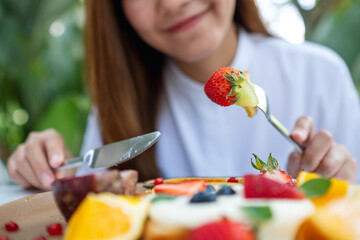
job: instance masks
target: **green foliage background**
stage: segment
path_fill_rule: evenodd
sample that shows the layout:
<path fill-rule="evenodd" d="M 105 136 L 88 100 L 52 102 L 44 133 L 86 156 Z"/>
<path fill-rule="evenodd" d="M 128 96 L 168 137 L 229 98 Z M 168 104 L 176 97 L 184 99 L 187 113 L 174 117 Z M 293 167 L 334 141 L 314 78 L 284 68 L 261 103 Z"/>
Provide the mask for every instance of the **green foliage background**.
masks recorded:
<path fill-rule="evenodd" d="M 83 87 L 83 41 L 82 37 L 83 15 L 83 1 L 73 0 L 50 1 L 46 0 L 0 0 L 0 7 L 0 137 L 0 157 L 5 159 L 16 146 L 25 140 L 28 133 L 34 130 L 39 131 L 51 127 L 60 131 L 73 154 L 78 153 L 90 104 Z M 55 20 L 58 25 L 65 27 L 63 35 L 53 36 L 49 31 Z"/>
<path fill-rule="evenodd" d="M 335 7 L 323 13 L 321 17 L 314 27 L 313 31 L 309 35 L 308 40 L 316 42 L 328 46 L 340 54 L 347 64 L 351 72 L 355 84 L 360 93 L 360 0 L 348 0 L 346 1 L 338 1 Z"/>
<path fill-rule="evenodd" d="M 84 90 L 83 57 L 83 0 L 62 0 L 58 1 L 40 0 L 0 0 L 0 158 L 5 160 L 18 144 L 24 141 L 28 133 L 34 130 L 39 131 L 50 127 L 58 130 L 64 137 L 67 144 L 73 154 L 78 154 L 86 124 L 86 118 L 90 108 L 90 102 Z M 360 89 L 360 0 L 317 0 L 316 6 L 309 10 L 303 9 L 297 0 L 284 0 L 284 4 L 294 4 L 299 10 L 305 21 L 306 31 L 306 39 L 326 45 L 334 49 L 344 58 L 350 69 L 356 86 Z M 51 34 L 49 30 L 57 25 L 65 27 L 62 35 Z"/>

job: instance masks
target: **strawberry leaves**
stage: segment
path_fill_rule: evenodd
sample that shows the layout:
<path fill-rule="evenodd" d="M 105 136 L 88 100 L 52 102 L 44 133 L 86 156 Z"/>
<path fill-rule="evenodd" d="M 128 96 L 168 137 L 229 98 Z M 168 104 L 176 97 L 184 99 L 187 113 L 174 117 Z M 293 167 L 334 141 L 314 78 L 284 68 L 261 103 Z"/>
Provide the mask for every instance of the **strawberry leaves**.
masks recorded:
<path fill-rule="evenodd" d="M 253 155 L 255 158 L 255 164 L 253 163 L 253 159 L 251 159 L 251 164 L 254 168 L 263 172 L 271 172 L 279 168 L 279 164 L 277 160 L 276 159 L 272 157 L 271 153 L 269 154 L 267 163 L 263 162 L 257 155 L 253 153 Z"/>
<path fill-rule="evenodd" d="M 229 72 L 225 73 L 227 74 L 222 74 L 222 75 L 225 79 L 229 81 L 231 88 L 231 89 L 227 95 L 226 97 L 227 99 L 231 97 L 236 96 L 236 98 L 232 100 L 229 100 L 230 103 L 234 103 L 238 101 L 240 97 L 240 92 L 239 94 L 238 88 L 242 88 L 242 85 L 240 85 L 244 82 L 245 78 L 242 72 L 240 70 L 239 72 L 239 76 L 233 71 Z"/>

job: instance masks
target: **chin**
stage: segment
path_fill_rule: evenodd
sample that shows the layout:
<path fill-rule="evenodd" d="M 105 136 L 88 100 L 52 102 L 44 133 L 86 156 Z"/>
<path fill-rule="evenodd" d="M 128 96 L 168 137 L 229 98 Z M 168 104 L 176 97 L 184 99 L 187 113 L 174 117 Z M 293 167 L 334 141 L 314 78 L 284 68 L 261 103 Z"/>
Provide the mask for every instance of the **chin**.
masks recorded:
<path fill-rule="evenodd" d="M 207 41 L 201 44 L 197 44 L 192 47 L 188 47 L 185 51 L 180 48 L 179 47 L 178 53 L 173 56 L 175 58 L 179 60 L 180 61 L 187 63 L 193 63 L 201 61 L 206 59 L 210 57 L 216 50 L 220 44 L 215 41 Z"/>
<path fill-rule="evenodd" d="M 183 62 L 190 63 L 194 63 L 199 62 L 206 59 L 211 56 L 211 54 L 215 51 L 213 50 L 209 50 L 207 51 L 195 54 L 191 54 L 187 56 L 185 56 L 180 59 L 179 60 Z"/>

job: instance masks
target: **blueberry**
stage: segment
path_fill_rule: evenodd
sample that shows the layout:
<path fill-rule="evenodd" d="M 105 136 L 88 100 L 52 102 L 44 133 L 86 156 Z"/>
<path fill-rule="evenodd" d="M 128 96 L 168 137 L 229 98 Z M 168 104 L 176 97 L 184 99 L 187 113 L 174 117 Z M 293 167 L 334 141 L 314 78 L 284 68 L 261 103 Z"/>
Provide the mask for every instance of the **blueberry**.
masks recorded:
<path fill-rule="evenodd" d="M 235 192 L 230 186 L 224 185 L 217 191 L 216 195 L 231 195 L 235 194 Z"/>
<path fill-rule="evenodd" d="M 205 191 L 201 192 L 200 192 L 196 194 L 191 198 L 190 203 L 194 203 L 211 202 L 216 201 L 216 195 L 211 193 L 209 193 Z"/>
<path fill-rule="evenodd" d="M 206 189 L 205 192 L 210 193 L 215 193 L 216 191 L 216 189 L 211 185 L 206 185 Z"/>

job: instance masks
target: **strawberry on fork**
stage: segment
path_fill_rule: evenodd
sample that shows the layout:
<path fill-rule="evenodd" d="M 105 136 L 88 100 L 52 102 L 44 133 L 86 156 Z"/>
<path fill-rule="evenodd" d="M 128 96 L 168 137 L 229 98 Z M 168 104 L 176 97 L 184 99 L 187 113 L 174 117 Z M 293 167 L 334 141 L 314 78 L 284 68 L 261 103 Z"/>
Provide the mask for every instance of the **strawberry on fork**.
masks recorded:
<path fill-rule="evenodd" d="M 244 107 L 249 117 L 251 117 L 255 115 L 257 111 L 257 107 L 258 101 L 255 91 L 252 84 L 249 79 L 249 75 L 247 71 L 239 71 L 233 68 L 229 67 L 224 67 L 217 70 L 210 78 L 206 83 L 204 87 L 204 90 L 206 94 L 212 101 L 221 106 L 229 106 L 235 104 L 239 106 Z"/>

